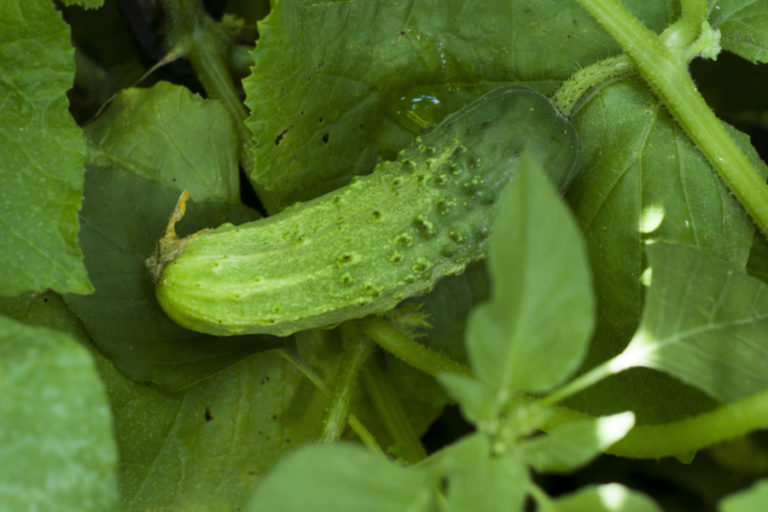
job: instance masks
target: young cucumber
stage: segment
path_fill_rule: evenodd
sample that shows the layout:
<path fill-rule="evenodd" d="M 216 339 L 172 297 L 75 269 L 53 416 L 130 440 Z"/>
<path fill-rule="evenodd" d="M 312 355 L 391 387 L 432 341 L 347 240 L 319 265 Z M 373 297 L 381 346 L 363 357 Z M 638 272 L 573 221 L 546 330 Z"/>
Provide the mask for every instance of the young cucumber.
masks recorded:
<path fill-rule="evenodd" d="M 303 329 L 332 326 L 349 319 L 390 310 L 403 299 L 428 292 L 442 276 L 459 273 L 472 261 L 482 258 L 497 196 L 515 172 L 519 157 L 524 152 L 535 158 L 559 187 L 564 187 L 579 168 L 580 144 L 572 125 L 555 110 L 546 98 L 528 87 L 507 86 L 489 93 L 453 114 L 421 136 L 394 160 L 380 163 L 371 175 L 356 178 L 344 187 L 307 202 L 294 205 L 273 216 L 238 226 L 226 224 L 212 231 L 198 233 L 155 261 L 168 262 L 155 269 L 157 300 L 170 317 L 186 328 L 216 335 L 263 333 L 284 336 Z"/>

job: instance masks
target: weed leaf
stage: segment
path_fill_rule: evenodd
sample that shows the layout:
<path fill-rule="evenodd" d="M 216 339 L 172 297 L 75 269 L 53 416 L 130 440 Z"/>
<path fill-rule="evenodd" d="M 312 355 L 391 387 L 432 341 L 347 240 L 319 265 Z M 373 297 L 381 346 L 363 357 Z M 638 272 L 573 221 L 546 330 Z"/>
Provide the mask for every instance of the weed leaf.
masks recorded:
<path fill-rule="evenodd" d="M 488 512 L 502 512 L 522 510 L 530 482 L 527 469 L 519 456 L 512 454 L 492 456 L 490 443 L 487 437 L 481 434 L 476 434 L 456 442 L 447 448 L 442 460 L 441 467 L 448 482 L 448 489 L 446 495 L 445 512 L 459 512 L 473 510 Z"/>
<path fill-rule="evenodd" d="M 764 371 L 768 364 L 768 285 L 746 273 L 742 267 L 737 267 L 690 246 L 659 243 L 647 248 L 652 276 L 642 321 L 633 339 L 616 361 L 616 368 L 643 366 L 664 371 L 704 391 L 716 399 L 726 402 L 736 400 L 768 388 L 768 374 Z"/>
<path fill-rule="evenodd" d="M 596 512 L 661 512 L 661 508 L 652 500 L 644 495 L 619 484 L 612 483 L 583 488 L 576 492 L 557 499 L 552 505 L 541 508 L 541 512 L 581 512 L 585 511 Z"/>
<path fill-rule="evenodd" d="M 751 512 L 762 509 L 768 501 L 768 479 L 759 480 L 747 489 L 730 495 L 723 499 L 720 503 L 718 509 L 721 512 Z"/>
<path fill-rule="evenodd" d="M 537 164 L 529 157 L 521 161 L 518 174 L 503 194 L 489 244 L 488 263 L 493 284 L 491 300 L 475 309 L 469 320 L 467 331 L 467 344 L 470 358 L 479 378 L 498 388 L 505 389 L 544 392 L 563 382 L 579 365 L 586 351 L 592 330 L 594 316 L 590 274 L 583 242 L 571 214 Z"/>
<path fill-rule="evenodd" d="M 358 445 L 341 444 L 305 446 L 284 457 L 260 483 L 248 504 L 243 510 L 247 512 L 303 512 L 307 510 L 346 512 L 358 512 L 363 510 L 369 512 L 425 512 L 434 510 L 432 485 L 426 473 L 402 467 Z"/>
<path fill-rule="evenodd" d="M 545 435 L 539 436 L 522 443 L 523 457 L 526 463 L 538 472 L 570 472 L 584 465 L 625 436 L 634 425 L 634 415 L 630 412 L 615 415 L 572 422 L 554 428 Z"/>

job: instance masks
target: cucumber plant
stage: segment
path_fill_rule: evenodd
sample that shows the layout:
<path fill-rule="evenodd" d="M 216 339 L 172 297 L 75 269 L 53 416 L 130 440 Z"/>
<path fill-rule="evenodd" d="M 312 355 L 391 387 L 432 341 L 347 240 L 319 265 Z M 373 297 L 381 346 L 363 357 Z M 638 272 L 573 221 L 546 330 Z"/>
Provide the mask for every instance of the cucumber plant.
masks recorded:
<path fill-rule="evenodd" d="M 487 93 L 426 132 L 400 153 L 395 161 L 382 161 L 370 175 L 353 179 L 348 185 L 310 201 L 294 205 L 273 216 L 237 226 L 227 223 L 214 230 L 196 233 L 185 240 L 162 240 L 157 255 L 147 261 L 157 279 L 156 295 L 165 312 L 179 324 L 190 329 L 216 335 L 261 333 L 285 336 L 304 329 L 332 326 L 349 319 L 387 311 L 406 298 L 428 292 L 441 277 L 462 272 L 468 263 L 482 258 L 498 193 L 515 173 L 519 157 L 525 152 L 537 160 L 559 187 L 564 187 L 578 171 L 580 144 L 572 125 L 539 93 L 523 86 L 506 86 Z"/>

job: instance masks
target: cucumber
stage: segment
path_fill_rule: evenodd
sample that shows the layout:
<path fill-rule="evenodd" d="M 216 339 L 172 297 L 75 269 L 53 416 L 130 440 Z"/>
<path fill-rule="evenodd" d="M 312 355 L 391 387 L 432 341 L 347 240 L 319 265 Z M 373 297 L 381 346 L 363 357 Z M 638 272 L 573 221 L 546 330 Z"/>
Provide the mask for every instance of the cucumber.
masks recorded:
<path fill-rule="evenodd" d="M 153 258 L 157 300 L 170 318 L 188 329 L 218 335 L 261 333 L 285 336 L 304 329 L 332 326 L 344 321 L 390 310 L 405 298 L 427 293 L 441 277 L 462 272 L 469 263 L 483 257 L 497 196 L 515 172 L 519 157 L 524 152 L 534 157 L 561 189 L 567 185 L 580 166 L 580 142 L 571 124 L 539 93 L 523 86 L 508 86 L 490 92 L 456 112 L 418 138 L 393 161 L 381 162 L 370 175 L 354 178 L 348 185 L 312 200 L 292 206 L 275 215 L 239 226 L 225 224 L 214 230 L 199 233 Z"/>

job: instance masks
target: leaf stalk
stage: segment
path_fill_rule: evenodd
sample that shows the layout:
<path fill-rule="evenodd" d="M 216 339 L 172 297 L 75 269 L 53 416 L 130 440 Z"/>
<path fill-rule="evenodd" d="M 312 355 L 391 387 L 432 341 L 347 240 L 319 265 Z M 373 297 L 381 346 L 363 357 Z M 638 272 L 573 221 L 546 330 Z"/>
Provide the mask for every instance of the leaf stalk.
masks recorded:
<path fill-rule="evenodd" d="M 434 351 L 428 347 L 417 342 L 405 334 L 387 320 L 376 316 L 370 316 L 360 321 L 360 328 L 363 333 L 380 346 L 405 362 L 431 376 L 435 376 L 443 372 L 450 372 L 469 376 L 473 375 L 471 370 L 462 364 L 455 361 L 444 355 Z"/>

